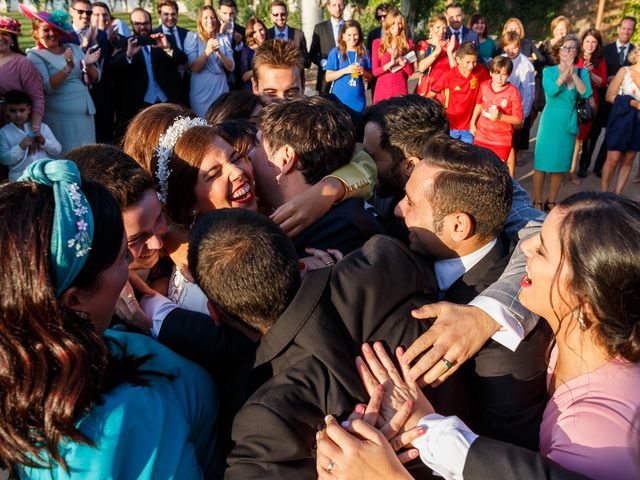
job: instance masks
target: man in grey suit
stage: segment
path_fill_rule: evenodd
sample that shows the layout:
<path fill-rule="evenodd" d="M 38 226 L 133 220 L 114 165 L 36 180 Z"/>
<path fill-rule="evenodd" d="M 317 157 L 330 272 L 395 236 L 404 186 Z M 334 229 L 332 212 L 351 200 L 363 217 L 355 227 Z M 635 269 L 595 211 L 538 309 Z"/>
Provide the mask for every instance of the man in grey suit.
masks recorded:
<path fill-rule="evenodd" d="M 338 38 L 339 32 L 344 22 L 343 15 L 345 5 L 344 0 L 329 0 L 327 4 L 327 9 L 331 17 L 329 20 L 319 23 L 315 26 L 309 54 L 312 62 L 318 66 L 318 73 L 316 85 L 316 90 L 320 93 L 327 93 L 330 91 L 331 83 L 326 81 L 324 70 L 329 52 L 338 44 Z"/>
<path fill-rule="evenodd" d="M 305 68 L 309 68 L 311 64 L 311 60 L 308 53 L 305 35 L 301 30 L 292 27 L 287 24 L 288 14 L 287 4 L 281 0 L 274 0 L 270 6 L 272 20 L 275 25 L 267 30 L 267 38 L 285 40 L 289 41 L 297 47 L 303 55 Z"/>

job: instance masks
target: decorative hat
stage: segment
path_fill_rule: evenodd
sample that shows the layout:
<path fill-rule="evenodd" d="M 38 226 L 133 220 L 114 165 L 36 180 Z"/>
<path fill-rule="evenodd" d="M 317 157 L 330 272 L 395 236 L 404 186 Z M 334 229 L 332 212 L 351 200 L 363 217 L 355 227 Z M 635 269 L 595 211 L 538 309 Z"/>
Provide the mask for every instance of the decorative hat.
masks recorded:
<path fill-rule="evenodd" d="M 57 30 L 62 40 L 66 40 L 68 42 L 78 43 L 78 39 L 72 26 L 69 22 L 69 14 L 63 10 L 55 10 L 51 13 L 45 12 L 44 11 L 38 12 L 33 11 L 21 3 L 19 7 L 22 13 L 31 20 L 36 19 L 44 23 Z"/>
<path fill-rule="evenodd" d="M 0 32 L 4 32 L 17 35 L 21 35 L 21 26 L 19 22 L 15 19 L 5 16 L 0 16 Z"/>

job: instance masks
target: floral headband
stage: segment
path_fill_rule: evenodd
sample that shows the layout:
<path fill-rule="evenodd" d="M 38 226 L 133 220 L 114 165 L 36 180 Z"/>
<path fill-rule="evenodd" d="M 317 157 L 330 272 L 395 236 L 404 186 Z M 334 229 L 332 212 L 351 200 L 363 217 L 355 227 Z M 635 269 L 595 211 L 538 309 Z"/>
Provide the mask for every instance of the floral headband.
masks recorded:
<path fill-rule="evenodd" d="M 80 188 L 81 182 L 81 177 L 76 165 L 71 160 L 52 160 L 48 159 L 37 161 L 31 164 L 20 177 L 19 181 L 32 181 L 52 188 L 55 202 L 51 239 L 51 257 L 55 275 L 55 296 L 59 297 L 71 284 L 85 264 L 93 241 L 94 223 L 92 212 L 86 198 Z"/>
<path fill-rule="evenodd" d="M 159 143 L 155 148 L 155 153 L 157 157 L 157 166 L 156 175 L 159 189 L 158 196 L 161 202 L 166 204 L 168 195 L 169 181 L 171 170 L 169 167 L 169 161 L 174 149 L 175 145 L 179 139 L 188 129 L 198 126 L 210 126 L 207 121 L 201 118 L 178 117 L 170 127 L 160 136 Z"/>

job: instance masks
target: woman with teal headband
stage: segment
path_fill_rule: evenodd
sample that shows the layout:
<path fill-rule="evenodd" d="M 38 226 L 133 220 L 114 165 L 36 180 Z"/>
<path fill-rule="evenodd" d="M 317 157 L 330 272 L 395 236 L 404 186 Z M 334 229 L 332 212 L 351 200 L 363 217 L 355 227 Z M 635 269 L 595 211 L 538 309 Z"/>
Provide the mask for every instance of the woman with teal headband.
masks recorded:
<path fill-rule="evenodd" d="M 216 476 L 219 472 L 215 448 L 215 431 L 218 406 L 214 385 L 205 371 L 143 335 L 107 330 L 119 294 L 127 279 L 129 258 L 120 211 L 115 199 L 99 184 L 82 181 L 75 164 L 66 160 L 42 160 L 31 165 L 19 182 L 0 186 L 0 248 L 5 253 L 0 259 L 0 282 L 13 287 L 0 290 L 0 465 L 21 478 L 198 478 Z"/>

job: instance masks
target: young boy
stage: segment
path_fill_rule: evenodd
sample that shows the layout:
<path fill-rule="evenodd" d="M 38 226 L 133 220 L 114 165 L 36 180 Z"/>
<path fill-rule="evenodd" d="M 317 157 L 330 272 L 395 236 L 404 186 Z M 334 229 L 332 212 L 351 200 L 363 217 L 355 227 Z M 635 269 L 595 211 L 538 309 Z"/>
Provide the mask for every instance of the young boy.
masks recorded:
<path fill-rule="evenodd" d="M 506 81 L 513 71 L 513 64 L 509 57 L 497 56 L 490 62 L 490 71 L 491 79 L 481 84 L 476 106 L 474 108 L 470 126 L 471 132 L 474 136 L 474 144 L 490 149 L 503 161 L 507 163 L 511 176 L 514 176 L 515 162 L 508 162 L 511 150 L 514 125 L 522 124 L 523 115 L 521 98 L 518 89 Z"/>
<path fill-rule="evenodd" d="M 9 181 L 16 181 L 27 167 L 33 162 L 39 159 L 56 158 L 61 154 L 61 145 L 56 139 L 47 124 L 41 123 L 40 132 L 36 133 L 31 129 L 30 119 L 31 113 L 31 99 L 27 94 L 21 91 L 12 90 L 6 93 L 4 97 L 6 106 L 5 113 L 10 123 L 0 129 L 0 164 L 4 165 L 9 167 Z"/>
<path fill-rule="evenodd" d="M 517 88 L 521 96 L 523 108 L 523 125 L 515 127 L 513 135 L 513 147 L 509 161 L 515 162 L 518 158 L 522 150 L 528 150 L 529 144 L 529 136 L 531 125 L 531 120 L 530 116 L 536 92 L 535 79 L 535 69 L 533 64 L 526 56 L 521 53 L 521 38 L 517 32 L 505 32 L 500 39 L 500 45 L 504 52 L 504 56 L 508 57 L 512 60 L 513 66 L 513 70 L 508 80 L 513 85 Z"/>
<path fill-rule="evenodd" d="M 456 51 L 455 58 L 457 65 L 443 75 L 433 83 L 429 97 L 438 99 L 443 105 L 446 110 L 450 125 L 450 136 L 468 143 L 473 143 L 473 136 L 470 130 L 470 123 L 480 84 L 490 78 L 486 69 L 481 65 L 477 65 L 478 52 L 473 42 L 463 42 Z"/>

